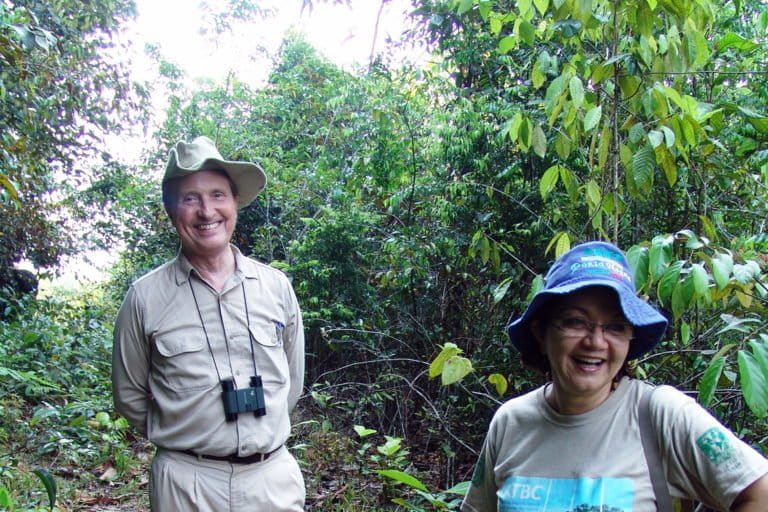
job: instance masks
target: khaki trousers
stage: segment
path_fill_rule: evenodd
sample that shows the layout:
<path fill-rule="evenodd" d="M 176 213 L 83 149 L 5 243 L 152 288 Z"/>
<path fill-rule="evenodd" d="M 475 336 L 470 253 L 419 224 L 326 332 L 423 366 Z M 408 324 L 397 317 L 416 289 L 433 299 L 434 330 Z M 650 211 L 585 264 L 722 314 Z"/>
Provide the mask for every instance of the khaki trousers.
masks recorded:
<path fill-rule="evenodd" d="M 150 493 L 151 511 L 159 512 L 302 512 L 305 500 L 305 487 L 299 465 L 284 445 L 263 462 L 248 464 L 235 464 L 204 459 L 178 452 L 159 449 L 153 460 L 150 475 Z"/>

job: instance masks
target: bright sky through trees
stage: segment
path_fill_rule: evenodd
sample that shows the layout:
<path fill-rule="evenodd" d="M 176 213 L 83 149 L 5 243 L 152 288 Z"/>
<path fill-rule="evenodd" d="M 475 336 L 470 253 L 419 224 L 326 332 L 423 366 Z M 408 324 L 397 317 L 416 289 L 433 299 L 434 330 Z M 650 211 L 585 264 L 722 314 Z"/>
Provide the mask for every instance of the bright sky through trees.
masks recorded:
<path fill-rule="evenodd" d="M 357 64 L 366 65 L 371 52 L 378 13 L 382 3 L 376 0 L 351 0 L 351 5 L 315 1 L 313 10 L 306 8 L 302 11 L 303 0 L 269 0 L 258 2 L 262 7 L 274 9 L 275 15 L 257 22 L 235 27 L 231 34 L 227 34 L 212 42 L 212 21 L 204 16 L 199 0 L 137 0 L 138 12 L 135 44 L 153 43 L 159 45 L 162 56 L 183 68 L 193 78 L 207 77 L 221 80 L 231 69 L 236 69 L 241 77 L 255 84 L 265 79 L 271 62 L 268 57 L 273 56 L 286 33 L 292 29 L 304 33 L 311 44 L 337 65 L 347 68 Z M 375 52 L 384 50 L 386 37 L 399 38 L 410 6 L 409 0 L 388 0 L 383 6 L 375 43 Z M 208 34 L 200 34 L 207 29 Z"/>

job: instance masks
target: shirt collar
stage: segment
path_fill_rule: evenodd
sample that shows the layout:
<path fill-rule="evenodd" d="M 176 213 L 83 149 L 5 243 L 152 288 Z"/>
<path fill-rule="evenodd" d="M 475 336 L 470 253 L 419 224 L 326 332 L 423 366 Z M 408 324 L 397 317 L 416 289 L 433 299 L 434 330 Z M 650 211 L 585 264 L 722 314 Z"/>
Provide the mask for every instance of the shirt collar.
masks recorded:
<path fill-rule="evenodd" d="M 235 275 L 241 278 L 253 279 L 257 279 L 258 275 L 254 266 L 249 264 L 249 259 L 243 255 L 241 251 L 231 243 L 230 247 L 234 254 L 236 263 Z M 176 283 L 180 286 L 187 283 L 189 277 L 194 268 L 180 249 L 177 254 L 176 258 L 172 262 L 176 277 Z"/>

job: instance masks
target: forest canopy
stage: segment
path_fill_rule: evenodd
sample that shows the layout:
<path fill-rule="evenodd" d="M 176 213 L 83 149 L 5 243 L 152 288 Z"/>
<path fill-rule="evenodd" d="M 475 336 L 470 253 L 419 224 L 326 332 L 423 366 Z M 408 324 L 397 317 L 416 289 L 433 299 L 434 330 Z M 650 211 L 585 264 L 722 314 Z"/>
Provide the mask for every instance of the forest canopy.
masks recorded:
<path fill-rule="evenodd" d="M 268 177 L 268 190 L 240 213 L 233 242 L 244 252 L 289 274 L 302 307 L 307 339 L 307 374 L 297 433 L 306 449 L 298 458 L 335 478 L 335 489 L 319 480 L 309 485 L 317 511 L 334 491 L 350 510 L 395 510 L 393 502 L 426 510 L 456 507 L 455 496 L 443 490 L 468 479 L 490 416 L 500 403 L 533 387 L 539 378 L 521 366 L 502 329 L 511 313 L 521 312 L 551 262 L 578 241 L 609 239 L 626 250 L 640 294 L 666 314 L 671 324 L 659 348 L 633 365 L 639 377 L 685 389 L 764 454 L 768 448 L 768 278 L 768 91 L 766 83 L 768 12 L 762 2 L 555 0 L 413 0 L 408 29 L 395 44 L 424 47 L 433 58 L 420 66 L 393 61 L 392 48 L 380 50 L 365 67 L 352 72 L 333 64 L 297 32 L 284 39 L 264 85 L 254 86 L 233 71 L 222 81 L 189 81 L 182 69 L 155 53 L 157 77 L 139 84 L 126 61 L 115 60 L 114 34 L 136 13 L 132 0 L 90 2 L 6 0 L 0 3 L 0 232 L 0 447 L 0 500 L 36 501 L 40 495 L 23 454 L 32 454 L 58 480 L 72 479 L 60 467 L 92 466 L 116 471 L 100 481 L 139 482 L 137 439 L 112 410 L 108 379 L 114 315 L 130 282 L 174 255 L 179 245 L 161 205 L 158 172 L 172 143 L 207 134 L 228 159 L 260 162 Z M 116 262 L 103 281 L 45 297 L 26 293 L 16 264 L 25 259 L 35 267 L 34 280 L 54 274 L 63 257 L 96 249 L 112 252 Z M 140 166 L 119 160 L 105 144 L 105 136 L 145 128 L 152 134 Z M 229 1 L 216 18 L 222 32 L 237 23 L 269 23 L 258 2 Z M 151 93 L 168 99 L 164 113 L 152 112 Z M 360 474 L 382 481 L 367 492 L 360 491 Z M 432 494 L 421 489 L 401 474 L 429 482 Z M 334 456 L 356 470 L 346 472 L 330 463 Z M 14 421 L 26 421 L 31 431 L 20 432 Z M 314 1 L 313 10 L 327 9 L 329 2 Z M 325 445 L 326 460 L 311 448 Z"/>

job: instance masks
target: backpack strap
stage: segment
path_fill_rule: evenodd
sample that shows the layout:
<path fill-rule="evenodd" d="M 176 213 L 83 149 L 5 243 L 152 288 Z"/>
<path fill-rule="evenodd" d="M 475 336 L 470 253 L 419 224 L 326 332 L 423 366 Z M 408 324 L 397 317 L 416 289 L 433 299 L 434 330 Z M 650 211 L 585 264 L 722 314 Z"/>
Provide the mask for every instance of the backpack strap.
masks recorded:
<path fill-rule="evenodd" d="M 658 446 L 656 433 L 651 420 L 651 416 L 650 399 L 656 387 L 646 387 L 642 393 L 638 410 L 640 434 L 642 446 L 647 463 L 658 510 L 664 512 L 674 512 L 672 500 L 663 470 L 661 458 Z"/>

